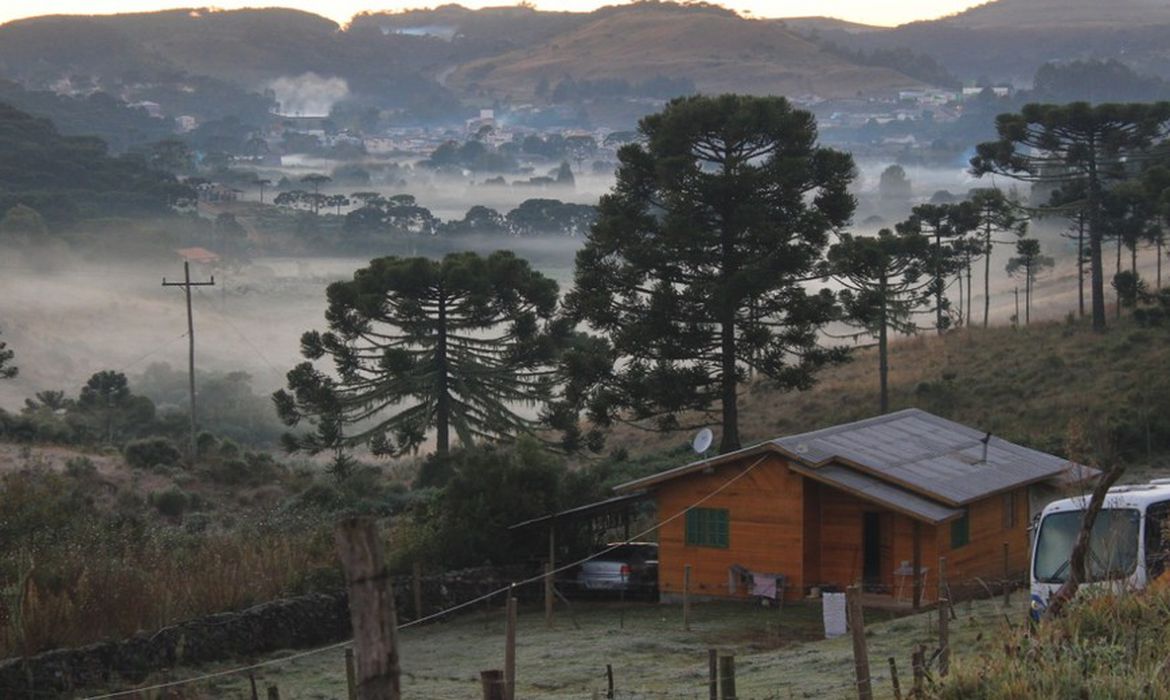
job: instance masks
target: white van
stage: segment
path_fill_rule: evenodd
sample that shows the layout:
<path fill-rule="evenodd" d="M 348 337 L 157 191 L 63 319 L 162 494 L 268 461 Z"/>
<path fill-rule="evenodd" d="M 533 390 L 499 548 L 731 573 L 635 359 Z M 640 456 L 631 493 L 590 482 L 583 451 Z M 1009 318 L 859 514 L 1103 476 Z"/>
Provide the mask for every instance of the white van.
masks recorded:
<path fill-rule="evenodd" d="M 1140 589 L 1165 571 L 1170 553 L 1170 527 L 1163 533 L 1163 527 L 1170 518 L 1170 479 L 1158 479 L 1146 484 L 1118 486 L 1110 489 L 1094 525 L 1086 565 L 1086 587 L 1103 587 L 1118 591 Z M 1048 601 L 1068 578 L 1069 558 L 1090 499 L 1087 495 L 1054 501 L 1043 509 L 1035 530 L 1030 567 L 1032 614 L 1037 620 L 1046 608 Z"/>

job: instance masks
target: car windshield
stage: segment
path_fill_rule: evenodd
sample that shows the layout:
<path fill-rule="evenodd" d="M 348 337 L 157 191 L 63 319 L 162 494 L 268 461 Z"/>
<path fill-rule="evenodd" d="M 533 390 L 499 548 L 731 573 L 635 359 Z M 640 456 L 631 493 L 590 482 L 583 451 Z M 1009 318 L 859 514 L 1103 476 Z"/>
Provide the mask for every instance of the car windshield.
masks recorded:
<path fill-rule="evenodd" d="M 1136 509 L 1102 509 L 1094 523 L 1086 565 L 1087 582 L 1124 578 L 1133 573 L 1137 562 L 1140 515 Z M 1082 522 L 1084 511 L 1068 511 L 1050 514 L 1042 522 L 1036 545 L 1034 576 L 1037 581 L 1044 583 L 1064 583 L 1069 575 L 1069 558 Z"/>

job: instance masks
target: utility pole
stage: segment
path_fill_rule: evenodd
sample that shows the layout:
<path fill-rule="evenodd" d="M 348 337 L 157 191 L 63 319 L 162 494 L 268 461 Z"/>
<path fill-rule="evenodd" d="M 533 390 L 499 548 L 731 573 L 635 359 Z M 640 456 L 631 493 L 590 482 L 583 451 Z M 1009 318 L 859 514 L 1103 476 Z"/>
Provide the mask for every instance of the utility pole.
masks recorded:
<path fill-rule="evenodd" d="M 162 286 L 167 287 L 183 287 L 185 292 L 187 316 L 189 347 L 189 383 L 190 405 L 190 426 L 189 465 L 194 467 L 196 459 L 196 403 L 195 380 L 195 342 L 191 295 L 191 287 L 196 286 L 215 286 L 214 275 L 206 282 L 192 282 L 190 277 L 189 262 L 184 260 L 184 282 L 168 282 L 164 276 Z"/>

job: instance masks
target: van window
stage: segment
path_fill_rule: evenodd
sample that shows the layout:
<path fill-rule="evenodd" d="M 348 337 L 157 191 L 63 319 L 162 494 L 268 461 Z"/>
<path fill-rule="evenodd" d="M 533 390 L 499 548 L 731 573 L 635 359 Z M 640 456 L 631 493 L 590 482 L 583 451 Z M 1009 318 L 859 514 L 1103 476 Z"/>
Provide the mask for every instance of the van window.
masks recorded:
<path fill-rule="evenodd" d="M 1145 548 L 1146 556 L 1147 578 L 1152 580 L 1165 572 L 1170 556 L 1170 527 L 1170 500 L 1148 505 L 1146 516 Z"/>
<path fill-rule="evenodd" d="M 1140 513 L 1135 509 L 1102 509 L 1098 515 L 1091 534 L 1089 553 L 1086 559 L 1087 582 L 1108 580 L 1128 577 L 1136 569 Z M 1043 519 L 1037 540 L 1033 577 L 1042 583 L 1063 583 L 1068 579 L 1069 558 L 1081 525 L 1084 511 L 1065 511 L 1051 514 Z"/>

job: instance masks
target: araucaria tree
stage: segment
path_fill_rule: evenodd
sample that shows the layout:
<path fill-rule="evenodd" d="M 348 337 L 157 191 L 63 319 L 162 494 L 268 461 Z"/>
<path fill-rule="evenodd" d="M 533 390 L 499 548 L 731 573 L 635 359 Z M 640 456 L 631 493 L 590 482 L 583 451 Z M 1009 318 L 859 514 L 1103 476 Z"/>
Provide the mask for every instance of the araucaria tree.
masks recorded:
<path fill-rule="evenodd" d="M 976 229 L 984 260 L 984 294 L 983 327 L 988 327 L 989 322 L 990 300 L 991 259 L 995 244 L 1004 242 L 995 240 L 996 235 L 1008 233 L 1023 237 L 1027 229 L 1027 221 L 1020 209 L 997 188 L 982 188 L 974 191 L 970 199 L 976 218 Z M 973 324 L 973 319 L 968 318 L 968 325 Z"/>
<path fill-rule="evenodd" d="M 7 348 L 6 342 L 0 340 L 0 379 L 10 379 L 16 376 L 18 372 L 18 368 L 11 363 L 16 353 L 12 350 Z"/>
<path fill-rule="evenodd" d="M 913 207 L 911 218 L 895 226 L 900 235 L 924 235 L 931 241 L 931 259 L 927 271 L 931 278 L 930 292 L 933 299 L 933 310 L 936 316 L 936 330 L 940 335 L 951 326 L 950 303 L 946 292 L 950 275 L 960 271 L 962 258 L 954 245 L 974 229 L 977 223 L 974 207 L 969 201 L 956 204 L 924 204 Z"/>
<path fill-rule="evenodd" d="M 1165 135 L 1170 116 L 1170 102 L 1092 105 L 1078 102 L 1065 105 L 1028 104 L 1018 113 L 1001 114 L 997 119 L 998 140 L 980 144 L 971 163 L 974 174 L 1001 173 L 1024 181 L 1042 182 L 1062 188 L 1081 187 L 1085 193 L 1084 206 L 1088 223 L 1092 319 L 1094 330 L 1104 330 L 1106 326 L 1104 293 L 1103 244 L 1107 228 L 1102 206 L 1106 189 L 1132 175 L 1133 161 L 1156 140 Z"/>
<path fill-rule="evenodd" d="M 588 377 L 578 372 L 573 392 L 600 426 L 619 418 L 662 429 L 680 428 L 679 414 L 694 411 L 699 424 L 721 424 L 721 453 L 740 448 L 738 393 L 750 369 L 784 390 L 811 386 L 817 369 L 841 354 L 818 346 L 818 330 L 835 315 L 835 300 L 829 291 L 810 291 L 805 283 L 822 275 L 830 232 L 848 222 L 856 205 L 846 188 L 856 172 L 850 155 L 818 146 L 815 119 L 782 99 L 726 95 L 679 98 L 639 123 L 644 142 L 622 147 L 616 185 L 601 201 L 598 220 L 577 258 L 574 289 L 565 302 L 571 314 L 605 336 L 610 346 L 606 362 L 589 364 Z"/>
<path fill-rule="evenodd" d="M 417 448 L 433 428 L 438 455 L 448 454 L 452 428 L 463 445 L 510 438 L 534 427 L 536 411 L 523 412 L 523 406 L 538 406 L 546 395 L 554 352 L 550 332 L 558 298 L 558 285 L 507 251 L 483 257 L 473 253 L 454 253 L 442 259 L 380 257 L 355 273 L 353 280 L 331 284 L 327 290 L 327 332 L 309 331 L 302 336 L 301 349 L 307 360 L 288 373 L 288 388 L 273 395 L 278 413 L 289 427 L 308 420 L 313 430 L 284 438 L 286 449 L 312 453 L 331 450 L 341 459 L 349 447 L 368 444 L 376 454 L 396 454 Z M 332 362 L 332 373 L 319 369 L 311 363 L 326 358 Z"/>
<path fill-rule="evenodd" d="M 890 331 L 909 334 L 917 330 L 912 315 L 931 293 L 932 278 L 924 272 L 930 268 L 932 260 L 930 243 L 924 236 L 913 232 L 897 236 L 888 229 L 883 229 L 874 237 L 855 237 L 843 234 L 839 243 L 833 245 L 828 255 L 833 276 L 844 288 L 840 295 L 846 321 L 856 324 L 877 337 L 879 351 L 880 411 L 885 414 L 889 409 L 888 374 L 888 335 Z"/>
<path fill-rule="evenodd" d="M 1054 259 L 1048 256 L 1042 255 L 1039 240 L 1024 238 L 1016 242 L 1017 255 L 1009 260 L 1006 267 L 1007 274 L 1014 276 L 1022 276 L 1025 283 L 1025 325 L 1030 324 L 1030 304 L 1036 278 L 1041 270 L 1054 267 Z"/>

